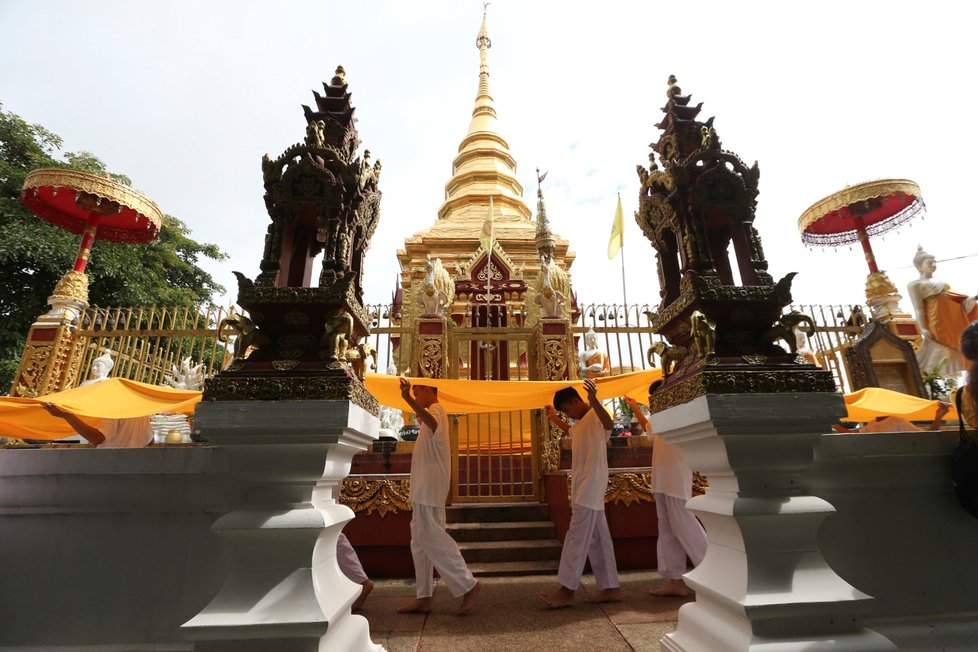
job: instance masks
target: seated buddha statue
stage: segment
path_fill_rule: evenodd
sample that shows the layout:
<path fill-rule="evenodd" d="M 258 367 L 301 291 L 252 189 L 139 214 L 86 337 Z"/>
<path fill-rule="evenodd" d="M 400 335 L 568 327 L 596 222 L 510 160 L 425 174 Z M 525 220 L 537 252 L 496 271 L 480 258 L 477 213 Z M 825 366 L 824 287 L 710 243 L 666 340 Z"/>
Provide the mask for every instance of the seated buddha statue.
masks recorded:
<path fill-rule="evenodd" d="M 585 378 L 598 378 L 610 375 L 610 360 L 607 354 L 598 348 L 597 336 L 593 329 L 589 329 L 585 334 L 584 341 L 584 348 L 579 357 L 582 373 Z"/>
<path fill-rule="evenodd" d="M 908 291 L 923 339 L 915 354 L 922 373 L 950 376 L 967 369 L 967 363 L 959 350 L 961 334 L 970 323 L 978 319 L 978 310 L 975 297 L 952 292 L 947 284 L 932 277 L 937 267 L 936 258 L 919 247 L 913 261 L 920 277 L 908 284 Z"/>

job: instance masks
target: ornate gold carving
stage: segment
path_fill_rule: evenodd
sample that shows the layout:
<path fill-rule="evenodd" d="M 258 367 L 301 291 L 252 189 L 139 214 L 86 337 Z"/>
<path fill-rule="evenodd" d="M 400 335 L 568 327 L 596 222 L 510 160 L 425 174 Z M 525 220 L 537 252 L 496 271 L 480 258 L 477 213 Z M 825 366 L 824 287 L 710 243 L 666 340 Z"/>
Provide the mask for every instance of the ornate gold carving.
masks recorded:
<path fill-rule="evenodd" d="M 379 404 L 358 379 L 347 377 L 316 377 L 296 376 L 274 377 L 234 377 L 227 374 L 219 374 L 205 383 L 203 400 L 210 401 L 287 400 L 349 400 L 375 415 L 379 413 Z"/>
<path fill-rule="evenodd" d="M 302 356 L 303 350 L 302 348 L 281 347 L 277 349 L 278 354 L 285 360 L 298 360 Z"/>
<path fill-rule="evenodd" d="M 38 396 L 40 382 L 54 349 L 53 345 L 32 345 L 28 344 L 25 348 L 19 370 L 16 395 L 31 398 Z"/>
<path fill-rule="evenodd" d="M 888 277 L 884 271 L 869 273 L 866 283 L 866 296 L 868 300 L 888 298 L 898 294 L 897 288 Z"/>
<path fill-rule="evenodd" d="M 671 346 L 664 342 L 660 341 L 652 344 L 647 351 L 647 356 L 651 364 L 653 352 L 659 356 L 664 378 L 676 371 L 677 365 L 689 355 L 689 351 L 686 347 L 678 346 Z"/>
<path fill-rule="evenodd" d="M 280 347 L 304 349 L 310 347 L 315 343 L 315 339 L 311 336 L 298 334 L 286 334 L 279 337 L 277 341 Z"/>
<path fill-rule="evenodd" d="M 345 354 L 346 361 L 348 362 L 351 370 L 360 380 L 364 379 L 367 368 L 367 359 L 370 358 L 373 364 L 368 368 L 372 371 L 377 371 L 377 364 L 378 354 L 376 349 L 367 342 L 361 342 L 355 346 L 348 348 Z"/>
<path fill-rule="evenodd" d="M 432 378 L 436 378 L 441 377 L 445 355 L 445 349 L 442 336 L 427 336 L 419 335 L 417 340 L 418 354 L 418 367 L 423 377 Z"/>
<path fill-rule="evenodd" d="M 605 504 L 619 503 L 627 507 L 633 503 L 646 502 L 654 502 L 651 486 L 651 471 L 647 472 L 615 472 L 609 473 L 609 480 L 605 495 Z"/>
<path fill-rule="evenodd" d="M 711 394 L 835 392 L 836 388 L 831 372 L 820 370 L 773 370 L 751 369 L 741 371 L 703 370 L 670 386 L 665 386 L 651 396 L 651 408 L 654 413 L 676 406 L 684 404 L 700 396 Z"/>
<path fill-rule="evenodd" d="M 294 359 L 287 359 L 281 360 L 274 360 L 271 364 L 274 369 L 278 371 L 288 371 L 299 365 L 299 361 Z"/>
<path fill-rule="evenodd" d="M 88 304 L 88 295 L 89 279 L 86 273 L 69 270 L 60 278 L 48 300 L 51 305 L 68 301 Z"/>
<path fill-rule="evenodd" d="M 346 310 L 340 309 L 332 313 L 325 325 L 325 330 L 322 341 L 322 349 L 325 353 L 325 360 L 330 363 L 345 361 L 349 341 L 353 333 L 353 317 Z"/>
<path fill-rule="evenodd" d="M 558 380 L 563 379 L 567 376 L 568 366 L 568 355 L 566 346 L 567 342 L 566 337 L 562 336 L 550 337 L 542 336 L 542 345 L 539 357 L 538 368 L 541 380 Z"/>
<path fill-rule="evenodd" d="M 702 358 L 706 358 L 715 354 L 716 324 L 703 313 L 697 310 L 691 314 L 690 321 L 690 325 L 697 353 Z"/>
<path fill-rule="evenodd" d="M 741 356 L 746 363 L 750 365 L 762 365 L 767 362 L 768 357 L 764 355 L 756 354 L 746 355 Z"/>
<path fill-rule="evenodd" d="M 544 426 L 542 430 L 544 434 L 542 438 L 540 454 L 540 458 L 543 471 L 547 472 L 556 471 L 560 467 L 561 447 L 561 442 L 563 431 L 553 424 L 543 415 L 541 415 Z"/>
<path fill-rule="evenodd" d="M 258 329 L 254 322 L 248 318 L 233 311 L 218 324 L 218 340 L 226 344 L 234 336 L 233 354 L 235 359 L 243 359 L 249 348 L 253 347 L 258 349 L 268 347 L 273 344 L 270 338 Z"/>
<path fill-rule="evenodd" d="M 405 511 L 411 511 L 410 494 L 410 477 L 391 477 L 371 478 L 360 476 L 351 476 L 344 479 L 341 495 L 340 502 L 348 507 L 358 514 L 363 513 L 370 515 L 375 512 L 382 518 L 389 514 Z"/>
<path fill-rule="evenodd" d="M 694 496 L 703 495 L 709 487 L 707 478 L 694 470 L 693 475 L 693 485 L 692 490 Z"/>

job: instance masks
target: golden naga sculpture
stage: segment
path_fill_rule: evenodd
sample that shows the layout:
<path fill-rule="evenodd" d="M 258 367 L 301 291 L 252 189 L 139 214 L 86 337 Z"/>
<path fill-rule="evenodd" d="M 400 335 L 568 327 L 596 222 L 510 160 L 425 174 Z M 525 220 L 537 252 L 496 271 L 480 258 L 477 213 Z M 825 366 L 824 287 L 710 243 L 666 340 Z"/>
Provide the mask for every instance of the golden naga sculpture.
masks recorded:
<path fill-rule="evenodd" d="M 764 333 L 762 339 L 766 342 L 773 344 L 780 340 L 787 342 L 791 355 L 797 354 L 798 349 L 796 329 L 800 330 L 806 335 L 811 336 L 814 332 L 814 321 L 808 316 L 797 311 L 793 311 L 781 316 L 776 324 Z M 801 327 L 807 323 L 807 331 Z"/>
<path fill-rule="evenodd" d="M 454 283 L 449 273 L 444 267 L 440 258 L 436 258 L 433 260 L 429 257 L 426 261 L 426 276 L 419 293 L 419 302 L 422 306 L 426 316 L 440 316 L 444 314 L 444 310 L 450 307 L 454 301 L 455 291 Z"/>
<path fill-rule="evenodd" d="M 714 321 L 708 318 L 705 314 L 698 310 L 694 310 L 690 317 L 691 326 L 695 347 L 698 354 L 701 358 L 704 358 L 715 355 L 716 325 Z"/>
<path fill-rule="evenodd" d="M 322 355 L 330 366 L 336 366 L 347 360 L 347 352 L 350 339 L 353 333 L 353 318 L 346 310 L 340 309 L 328 316 L 325 326 L 325 331 L 320 342 Z"/>
<path fill-rule="evenodd" d="M 652 344 L 647 351 L 647 357 L 651 365 L 655 366 L 652 357 L 653 353 L 659 356 L 664 377 L 667 377 L 674 372 L 679 362 L 686 358 L 689 354 L 689 348 L 682 346 L 674 346 L 670 345 L 665 342 L 660 341 Z"/>
<path fill-rule="evenodd" d="M 260 331 L 252 320 L 233 311 L 219 323 L 218 330 L 218 341 L 227 344 L 234 336 L 233 355 L 235 360 L 244 359 L 249 348 L 259 349 L 272 346 L 273 342 L 267 335 Z"/>

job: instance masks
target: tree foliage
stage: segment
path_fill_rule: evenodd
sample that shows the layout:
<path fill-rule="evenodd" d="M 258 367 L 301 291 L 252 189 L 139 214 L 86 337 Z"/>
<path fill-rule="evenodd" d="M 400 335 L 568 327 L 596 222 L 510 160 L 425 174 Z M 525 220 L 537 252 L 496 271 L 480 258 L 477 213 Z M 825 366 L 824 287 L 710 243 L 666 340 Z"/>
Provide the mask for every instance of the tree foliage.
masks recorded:
<path fill-rule="evenodd" d="M 30 213 L 19 201 L 23 180 L 31 170 L 41 167 L 66 167 L 99 174 L 109 173 L 115 181 L 131 186 L 129 177 L 109 172 L 99 158 L 88 152 L 66 152 L 58 159 L 63 140 L 42 126 L 28 123 L 16 115 L 5 111 L 0 103 L 0 278 L 5 286 L 0 293 L 0 392 L 7 393 L 16 372 L 31 322 L 47 310 L 47 299 L 59 279 L 72 265 L 81 237 L 53 226 Z M 131 245 L 97 242 L 86 269 L 90 280 L 90 303 L 101 306 L 204 305 L 225 289 L 197 264 L 203 257 L 218 261 L 227 257 L 216 245 L 197 242 L 190 237 L 190 229 L 175 217 L 166 214 L 160 237 L 147 245 Z"/>

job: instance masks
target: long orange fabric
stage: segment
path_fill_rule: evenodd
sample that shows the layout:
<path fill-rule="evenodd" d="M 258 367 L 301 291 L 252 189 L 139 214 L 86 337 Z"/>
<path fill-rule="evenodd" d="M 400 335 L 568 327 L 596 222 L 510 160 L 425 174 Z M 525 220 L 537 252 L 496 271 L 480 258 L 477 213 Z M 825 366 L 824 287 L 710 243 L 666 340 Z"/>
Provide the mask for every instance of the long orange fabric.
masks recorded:
<path fill-rule="evenodd" d="M 75 388 L 37 398 L 22 398 L 0 397 L 0 436 L 44 440 L 56 440 L 75 435 L 74 431 L 64 419 L 51 415 L 44 407 L 44 403 L 51 403 L 64 411 L 71 413 L 95 428 L 102 419 L 119 419 L 152 415 L 161 412 L 192 414 L 196 405 L 201 399 L 201 391 L 180 390 L 118 378 L 111 378 L 85 387 Z"/>

